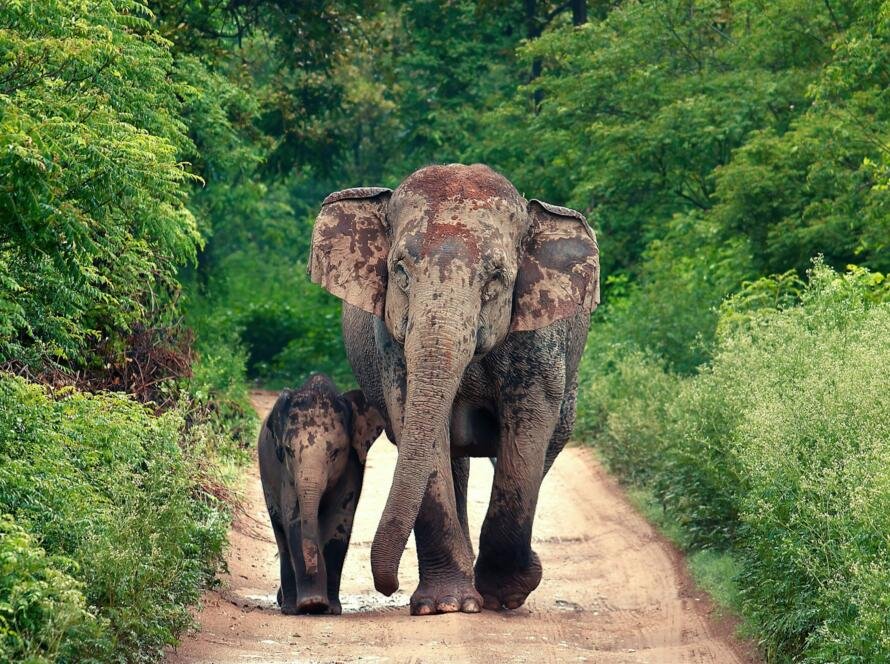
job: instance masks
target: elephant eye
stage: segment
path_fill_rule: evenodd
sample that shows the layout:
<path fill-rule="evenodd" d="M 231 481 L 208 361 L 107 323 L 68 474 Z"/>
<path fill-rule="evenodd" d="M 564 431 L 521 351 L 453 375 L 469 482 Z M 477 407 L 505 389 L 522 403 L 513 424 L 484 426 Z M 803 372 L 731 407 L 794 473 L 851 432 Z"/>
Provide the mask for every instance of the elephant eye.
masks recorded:
<path fill-rule="evenodd" d="M 409 287 L 409 277 L 404 265 L 401 261 L 396 263 L 393 272 L 393 278 L 398 287 L 407 294 Z"/>
<path fill-rule="evenodd" d="M 503 273 L 500 269 L 495 271 L 482 290 L 482 301 L 487 302 L 493 299 L 497 294 L 503 278 Z"/>

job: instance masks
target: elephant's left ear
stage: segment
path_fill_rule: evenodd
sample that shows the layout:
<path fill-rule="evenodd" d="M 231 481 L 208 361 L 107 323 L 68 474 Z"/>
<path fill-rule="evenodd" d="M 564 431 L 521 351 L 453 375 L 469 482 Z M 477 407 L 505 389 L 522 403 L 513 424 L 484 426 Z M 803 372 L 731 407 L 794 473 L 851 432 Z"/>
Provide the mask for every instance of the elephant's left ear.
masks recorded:
<path fill-rule="evenodd" d="M 511 331 L 524 331 L 538 329 L 582 311 L 592 312 L 599 302 L 599 251 L 594 233 L 581 213 L 534 199 L 527 204 L 530 224 L 514 289 Z"/>

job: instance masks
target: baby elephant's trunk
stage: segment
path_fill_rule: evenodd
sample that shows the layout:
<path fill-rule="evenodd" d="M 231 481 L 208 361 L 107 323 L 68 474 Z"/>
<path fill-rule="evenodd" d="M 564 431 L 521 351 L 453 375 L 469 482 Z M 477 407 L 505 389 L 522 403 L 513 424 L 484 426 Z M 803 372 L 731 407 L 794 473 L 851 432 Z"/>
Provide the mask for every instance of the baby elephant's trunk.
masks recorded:
<path fill-rule="evenodd" d="M 311 538 L 304 535 L 302 542 L 302 552 L 307 575 L 315 575 L 318 571 L 318 552 L 317 537 Z"/>
<path fill-rule="evenodd" d="M 312 576 L 318 574 L 319 562 L 319 543 L 318 521 L 320 490 L 316 487 L 310 487 L 304 494 L 300 504 L 301 546 L 306 575 Z"/>

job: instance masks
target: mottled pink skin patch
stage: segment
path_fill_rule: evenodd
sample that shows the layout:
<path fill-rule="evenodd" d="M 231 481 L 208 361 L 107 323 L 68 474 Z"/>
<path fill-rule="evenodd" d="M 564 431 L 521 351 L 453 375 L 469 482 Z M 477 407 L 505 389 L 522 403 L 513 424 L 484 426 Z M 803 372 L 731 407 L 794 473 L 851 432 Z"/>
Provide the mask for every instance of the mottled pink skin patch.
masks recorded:
<path fill-rule="evenodd" d="M 599 302 L 599 251 L 595 237 L 581 214 L 574 211 L 533 200 L 529 205 L 531 223 L 523 257 L 514 291 L 514 311 L 511 330 L 516 331 L 536 329 L 573 315 L 580 310 L 592 311 Z"/>
<path fill-rule="evenodd" d="M 318 216 L 314 227 L 309 267 L 310 278 L 336 296 L 378 316 L 383 315 L 387 282 L 387 260 L 390 244 L 385 219 L 390 190 L 377 188 L 360 188 L 335 193 L 327 198 Z"/>

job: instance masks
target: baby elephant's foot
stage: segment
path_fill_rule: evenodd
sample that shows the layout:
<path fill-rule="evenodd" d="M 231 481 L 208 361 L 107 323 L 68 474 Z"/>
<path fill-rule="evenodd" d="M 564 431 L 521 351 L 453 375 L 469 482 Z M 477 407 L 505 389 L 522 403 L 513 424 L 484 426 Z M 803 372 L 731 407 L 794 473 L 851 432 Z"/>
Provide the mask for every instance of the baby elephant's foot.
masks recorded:
<path fill-rule="evenodd" d="M 410 600 L 410 615 L 426 615 L 455 612 L 477 613 L 481 610 L 482 599 L 469 579 L 460 578 L 452 580 L 437 579 L 433 581 L 421 579 L 420 583 Z"/>
<path fill-rule="evenodd" d="M 527 597 L 540 583 L 542 576 L 542 567 L 538 557 L 534 551 L 530 551 L 527 565 L 506 567 L 494 560 L 487 560 L 480 556 L 475 565 L 475 586 L 482 595 L 485 609 L 498 610 L 502 608 L 515 609 L 523 605 Z"/>
<path fill-rule="evenodd" d="M 322 614 L 329 613 L 330 607 L 327 597 L 320 595 L 312 595 L 301 598 L 297 604 L 297 613 L 302 614 Z"/>
<path fill-rule="evenodd" d="M 329 608 L 327 612 L 332 615 L 342 615 L 342 607 L 341 602 L 337 599 L 329 599 Z"/>
<path fill-rule="evenodd" d="M 296 603 L 292 600 L 288 601 L 284 599 L 282 590 L 279 586 L 277 593 L 276 599 L 281 611 L 285 615 L 297 615 L 298 613 Z"/>

